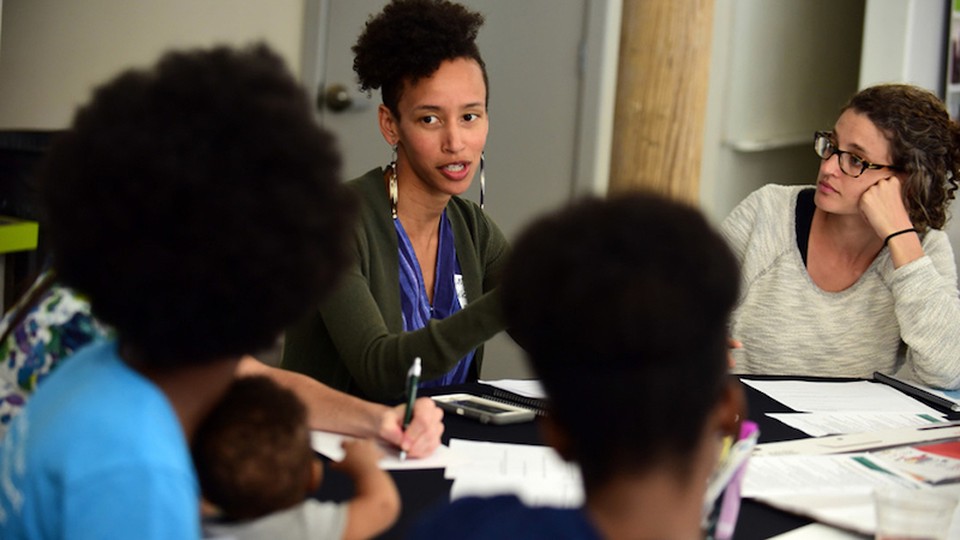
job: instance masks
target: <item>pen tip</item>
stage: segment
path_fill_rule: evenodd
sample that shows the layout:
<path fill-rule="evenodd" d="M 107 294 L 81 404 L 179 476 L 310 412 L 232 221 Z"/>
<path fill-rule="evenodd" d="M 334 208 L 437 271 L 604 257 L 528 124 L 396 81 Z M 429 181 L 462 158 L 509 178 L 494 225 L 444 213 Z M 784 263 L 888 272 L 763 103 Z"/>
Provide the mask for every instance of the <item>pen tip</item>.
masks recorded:
<path fill-rule="evenodd" d="M 400 461 L 405 461 L 406 457 L 406 451 L 401 450 L 399 454 L 399 457 Z"/>

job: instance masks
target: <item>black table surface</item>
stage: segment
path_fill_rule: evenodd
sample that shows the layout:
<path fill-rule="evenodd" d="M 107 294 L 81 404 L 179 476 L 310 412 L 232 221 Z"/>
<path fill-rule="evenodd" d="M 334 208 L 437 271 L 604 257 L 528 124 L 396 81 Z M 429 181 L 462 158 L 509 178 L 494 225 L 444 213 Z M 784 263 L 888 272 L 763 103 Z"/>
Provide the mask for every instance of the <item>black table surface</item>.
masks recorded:
<path fill-rule="evenodd" d="M 444 479 L 444 469 L 390 471 L 396 482 L 402 499 L 401 515 L 396 524 L 379 538 L 385 539 L 404 538 L 412 525 L 424 512 L 448 502 L 452 480 Z M 536 422 L 507 425 L 488 425 L 447 413 L 444 418 L 445 430 L 441 441 L 448 445 L 451 438 L 522 444 L 543 444 Z M 734 536 L 735 540 L 766 539 L 810 523 L 808 519 L 779 510 L 746 498 L 742 503 Z M 806 434 L 768 417 L 765 413 L 778 412 L 794 412 L 790 408 L 747 385 L 743 385 L 749 409 L 748 417 L 758 424 L 760 430 L 759 443 L 806 438 Z M 342 501 L 352 497 L 352 483 L 344 474 L 326 468 L 323 484 L 316 495 L 318 499 Z M 439 393 L 466 392 L 477 393 L 479 382 L 442 389 Z M 848 381 L 857 379 L 832 379 L 762 376 L 744 376 L 750 379 L 811 380 Z"/>

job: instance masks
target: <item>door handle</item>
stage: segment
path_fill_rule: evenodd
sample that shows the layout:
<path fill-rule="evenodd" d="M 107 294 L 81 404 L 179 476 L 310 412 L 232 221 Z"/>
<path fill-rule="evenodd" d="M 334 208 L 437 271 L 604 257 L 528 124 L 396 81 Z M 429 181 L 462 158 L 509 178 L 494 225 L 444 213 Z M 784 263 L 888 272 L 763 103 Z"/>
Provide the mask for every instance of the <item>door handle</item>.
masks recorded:
<path fill-rule="evenodd" d="M 334 112 L 341 112 L 350 108 L 353 104 L 353 99 L 348 88 L 344 85 L 340 83 L 333 83 L 324 90 L 318 93 L 317 100 L 317 105 L 319 109 L 326 108 Z"/>

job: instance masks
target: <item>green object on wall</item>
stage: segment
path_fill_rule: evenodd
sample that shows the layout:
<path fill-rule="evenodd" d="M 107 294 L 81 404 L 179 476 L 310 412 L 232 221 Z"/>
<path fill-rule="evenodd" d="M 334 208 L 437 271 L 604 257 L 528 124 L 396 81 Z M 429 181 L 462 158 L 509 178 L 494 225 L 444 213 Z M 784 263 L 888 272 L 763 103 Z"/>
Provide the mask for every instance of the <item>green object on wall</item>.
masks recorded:
<path fill-rule="evenodd" d="M 4 216 L 0 216 L 0 253 L 7 253 L 21 251 L 33 250 L 37 248 L 39 226 L 37 222 L 25 220 Z"/>

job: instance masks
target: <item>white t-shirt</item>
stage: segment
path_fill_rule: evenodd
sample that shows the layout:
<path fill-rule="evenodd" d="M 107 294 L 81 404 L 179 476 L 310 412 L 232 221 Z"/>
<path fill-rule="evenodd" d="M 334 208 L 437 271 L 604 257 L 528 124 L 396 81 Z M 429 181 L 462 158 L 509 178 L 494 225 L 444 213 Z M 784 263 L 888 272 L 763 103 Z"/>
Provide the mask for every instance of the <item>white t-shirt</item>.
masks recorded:
<path fill-rule="evenodd" d="M 338 540 L 342 538 L 346 524 L 348 504 L 344 503 L 321 502 L 309 498 L 304 502 L 289 509 L 277 512 L 250 521 L 238 522 L 223 522 L 211 520 L 205 521 L 203 525 L 204 538 L 220 540 L 296 540 L 300 539 L 323 540 L 327 539 Z"/>

